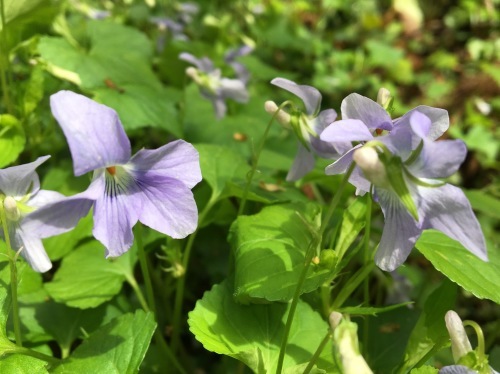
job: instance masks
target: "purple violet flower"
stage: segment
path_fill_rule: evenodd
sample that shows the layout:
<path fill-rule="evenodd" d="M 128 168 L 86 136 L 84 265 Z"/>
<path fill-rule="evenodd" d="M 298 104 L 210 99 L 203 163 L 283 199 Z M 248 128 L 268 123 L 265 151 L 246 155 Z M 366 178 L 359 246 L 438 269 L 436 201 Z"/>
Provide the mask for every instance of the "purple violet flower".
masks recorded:
<path fill-rule="evenodd" d="M 21 254 L 33 269 L 38 272 L 46 272 L 53 266 L 46 253 L 41 238 L 50 236 L 42 231 L 50 226 L 50 221 L 41 225 L 41 233 L 35 234 L 25 225 L 29 216 L 45 205 L 65 198 L 64 195 L 54 191 L 40 190 L 40 185 L 39 178 L 35 170 L 38 166 L 47 160 L 50 156 L 39 157 L 36 161 L 27 164 L 6 168 L 0 170 L 0 223 L 5 219 L 12 249 L 16 251 L 21 250 Z M 0 227 L 0 237 L 5 239 L 3 229 Z"/>
<path fill-rule="evenodd" d="M 445 110 L 423 106 L 419 106 L 393 122 L 388 113 L 378 104 L 369 99 L 357 94 L 350 94 L 342 103 L 343 120 L 333 123 L 321 133 L 321 139 L 334 144 L 341 142 L 360 142 L 324 170 L 329 175 L 344 173 L 354 160 L 357 164 L 350 178 L 350 182 L 362 193 L 370 190 L 370 186 L 374 185 L 374 196 L 381 206 L 385 219 L 385 226 L 375 259 L 378 266 L 383 270 L 392 271 L 403 263 L 424 229 L 436 229 L 458 241 L 471 252 L 486 262 L 487 254 L 483 233 L 468 201 L 461 189 L 435 179 L 446 178 L 456 172 L 466 156 L 466 146 L 461 140 L 446 140 L 435 142 L 449 126 L 448 114 Z"/>
<path fill-rule="evenodd" d="M 194 81 L 199 86 L 202 96 L 206 98 L 212 102 L 217 118 L 220 119 L 225 116 L 227 109 L 225 100 L 229 98 L 241 103 L 246 103 L 249 99 L 249 95 L 246 86 L 248 82 L 248 73 L 244 67 L 233 59 L 241 55 L 247 51 L 243 47 L 234 52 L 230 50 L 230 56 L 226 55 L 226 59 L 233 68 L 237 75 L 237 79 L 226 78 L 221 76 L 221 70 L 216 68 L 210 59 L 206 57 L 199 59 L 191 54 L 185 52 L 180 54 L 179 58 L 196 66 L 187 68 L 186 72 Z"/>
<path fill-rule="evenodd" d="M 199 154 L 192 145 L 182 140 L 174 141 L 155 150 L 142 149 L 131 157 L 131 146 L 116 112 L 112 109 L 78 94 L 68 91 L 61 91 L 51 96 L 51 108 L 67 139 L 72 156 L 75 176 L 79 176 L 90 171 L 94 171 L 92 183 L 86 191 L 71 197 L 60 203 L 53 204 L 46 208 L 53 217 L 52 235 L 66 231 L 69 224 L 74 227 L 80 218 L 86 215 L 93 205 L 94 223 L 93 234 L 107 249 L 107 257 L 119 256 L 130 248 L 133 242 L 132 228 L 138 221 L 158 231 L 175 238 L 184 238 L 196 229 L 198 218 L 197 208 L 191 189 L 202 179 L 199 162 Z M 39 228 L 40 222 L 39 216 L 32 215 L 30 227 L 35 233 Z M 72 208 L 68 210 L 68 204 L 73 204 Z"/>
<path fill-rule="evenodd" d="M 272 84 L 285 90 L 297 96 L 303 101 L 305 108 L 305 113 L 301 110 L 297 108 L 293 108 L 290 114 L 282 110 L 278 113 L 277 118 L 280 123 L 286 126 L 290 125 L 297 136 L 299 140 L 297 154 L 286 178 L 287 181 L 294 181 L 300 179 L 313 169 L 315 164 L 314 153 L 323 158 L 331 159 L 335 159 L 352 147 L 350 142 L 337 142 L 334 144 L 320 140 L 320 135 L 326 127 L 336 120 L 337 113 L 332 109 L 327 109 L 320 112 L 320 107 L 322 98 L 320 93 L 316 88 L 305 85 L 299 85 L 292 81 L 282 78 L 276 78 L 271 81 Z M 278 106 L 272 101 L 266 101 L 265 108 L 268 113 L 273 114 L 278 110 Z"/>

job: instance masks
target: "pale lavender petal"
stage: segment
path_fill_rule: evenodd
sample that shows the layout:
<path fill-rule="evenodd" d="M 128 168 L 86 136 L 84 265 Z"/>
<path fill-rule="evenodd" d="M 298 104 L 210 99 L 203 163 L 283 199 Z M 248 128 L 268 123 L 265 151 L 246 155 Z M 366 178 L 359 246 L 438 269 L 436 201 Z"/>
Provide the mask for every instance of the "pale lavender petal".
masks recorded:
<path fill-rule="evenodd" d="M 245 45 L 239 48 L 230 50 L 225 54 L 224 59 L 234 70 L 239 80 L 246 84 L 249 80 L 250 74 L 246 68 L 243 64 L 234 60 L 239 57 L 247 55 L 254 49 L 247 45 Z"/>
<path fill-rule="evenodd" d="M 84 96 L 68 91 L 61 91 L 51 96 L 50 101 L 52 112 L 62 129 L 67 139 L 73 160 L 74 172 L 77 176 L 96 169 L 119 164 L 124 164 L 130 159 L 131 153 L 130 141 L 127 137 L 117 114 L 113 109 L 98 103 Z"/>
<path fill-rule="evenodd" d="M 448 140 L 436 141 L 424 140 L 424 144 L 420 156 L 408 168 L 411 173 L 412 174 L 417 177 L 428 178 L 445 178 L 457 172 L 460 166 L 466 158 L 467 150 L 465 143 L 460 140 Z"/>
<path fill-rule="evenodd" d="M 294 82 L 284 78 L 274 78 L 270 83 L 274 85 L 284 89 L 296 95 L 303 101 L 308 115 L 315 115 L 319 111 L 321 102 L 321 95 L 319 91 L 315 88 L 310 86 L 304 85 L 298 85 Z"/>
<path fill-rule="evenodd" d="M 41 164 L 47 160 L 50 156 L 43 156 L 31 163 L 0 169 L 0 193 L 8 196 L 19 197 L 26 195 L 28 193 L 35 194 L 39 189 L 40 184 L 38 175 L 36 174 L 35 169 Z"/>
<path fill-rule="evenodd" d="M 30 200 L 30 205 L 38 208 L 25 216 L 21 222 L 21 226 L 25 232 L 29 232 L 31 236 L 41 238 L 51 237 L 71 230 L 78 224 L 79 220 L 87 215 L 98 197 L 104 195 L 104 185 L 102 179 L 98 179 L 93 181 L 87 190 L 79 194 L 70 197 L 66 197 L 56 192 L 41 190 L 34 198 Z"/>
<path fill-rule="evenodd" d="M 435 229 L 458 241 L 468 250 L 484 261 L 488 261 L 487 251 L 484 237 L 479 224 L 472 210 L 471 205 L 461 189 L 448 184 L 436 188 L 416 186 L 422 202 L 421 211 L 424 218 L 422 229 Z"/>
<path fill-rule="evenodd" d="M 144 175 L 138 182 L 141 189 L 141 196 L 143 207 L 139 219 L 144 224 L 175 239 L 180 239 L 185 237 L 195 231 L 198 223 L 198 213 L 196 203 L 190 189 L 181 182 L 175 179 L 166 177 Z"/>
<path fill-rule="evenodd" d="M 431 140 L 436 140 L 448 129 L 449 125 L 449 118 L 447 110 L 425 106 L 419 106 L 407 112 L 403 117 L 399 118 L 394 121 L 394 127 L 404 126 L 408 126 L 413 113 L 418 112 L 426 116 L 430 119 L 431 123 L 430 128 L 427 133 L 427 137 Z"/>
<path fill-rule="evenodd" d="M 467 367 L 462 365 L 449 365 L 451 366 L 446 366 L 440 369 L 438 374 L 478 374 L 478 372 Z"/>
<path fill-rule="evenodd" d="M 319 137 L 310 136 L 310 143 L 314 152 L 323 158 L 338 158 L 338 157 L 352 148 L 352 144 L 349 142 L 338 142 L 332 143 L 321 140 L 320 135 L 331 123 L 335 121 L 337 114 L 333 109 L 328 109 L 320 112 L 317 118 L 312 120 L 312 129 Z"/>
<path fill-rule="evenodd" d="M 375 256 L 375 262 L 379 268 L 385 271 L 393 271 L 403 263 L 409 255 L 415 243 L 422 231 L 419 225 L 409 213 L 406 208 L 400 201 L 398 197 L 395 193 L 385 190 L 376 188 L 376 192 L 384 215 L 385 221 L 382 237 Z"/>
<path fill-rule="evenodd" d="M 26 261 L 32 268 L 36 272 L 44 273 L 52 268 L 52 264 L 45 250 L 41 239 L 33 237 L 27 234 L 28 232 L 19 227 L 12 238 L 11 236 L 11 244 L 13 249 L 17 251 L 22 247 L 21 254 Z"/>
<path fill-rule="evenodd" d="M 371 183 L 371 182 L 367 180 L 362 171 L 359 167 L 355 167 L 353 170 L 349 179 L 349 183 L 350 183 L 357 188 L 356 193 L 356 195 L 361 195 L 361 196 L 370 191 Z"/>
<path fill-rule="evenodd" d="M 342 102 L 341 107 L 342 119 L 355 119 L 360 120 L 370 129 L 381 129 L 390 131 L 393 128 L 391 119 L 387 112 L 376 102 L 370 99 L 355 93 L 348 95 Z"/>
<path fill-rule="evenodd" d="M 233 62 L 239 57 L 247 55 L 252 52 L 253 48 L 248 45 L 244 45 L 238 48 L 228 50 L 224 56 L 224 61 L 229 64 Z"/>
<path fill-rule="evenodd" d="M 431 119 L 427 116 L 423 114 L 418 111 L 413 110 L 411 115 L 409 117 L 409 123 L 412 130 L 419 138 L 423 139 L 427 138 L 431 130 L 432 124 Z"/>
<path fill-rule="evenodd" d="M 323 131 L 320 136 L 321 140 L 328 142 L 342 142 L 365 141 L 373 140 L 373 136 L 368 129 L 364 122 L 354 119 L 348 119 L 344 120 L 340 120 L 334 122 Z"/>
<path fill-rule="evenodd" d="M 131 181 L 125 190 L 117 193 L 107 192 L 97 199 L 94 206 L 94 212 L 93 216 L 94 220 L 93 235 L 97 239 L 107 248 L 106 257 L 114 257 L 119 256 L 128 250 L 133 243 L 134 237 L 132 231 L 132 227 L 137 223 L 142 207 L 141 191 L 135 182 Z M 108 190 L 115 190 L 113 187 Z"/>
<path fill-rule="evenodd" d="M 191 144 L 182 140 L 178 140 L 169 143 L 155 150 L 142 149 L 134 155 L 130 161 L 133 170 L 143 172 L 154 171 L 163 176 L 177 179 L 184 183 L 187 187 L 191 188 L 201 181 L 202 178 L 199 161 L 199 153 Z"/>
<path fill-rule="evenodd" d="M 209 58 L 205 57 L 201 59 L 196 58 L 196 57 L 189 53 L 184 52 L 179 55 L 180 59 L 190 63 L 194 65 L 201 71 L 207 73 L 209 73 L 215 70 L 214 66 L 212 62 Z"/>
<path fill-rule="evenodd" d="M 286 177 L 286 181 L 296 181 L 304 176 L 314 168 L 315 162 L 313 154 L 306 149 L 301 143 L 299 143 L 297 153 L 293 163 Z"/>
<path fill-rule="evenodd" d="M 225 115 L 227 111 L 227 107 L 225 102 L 223 98 L 217 97 L 212 97 L 211 100 L 215 113 L 217 119 L 222 119 Z"/>
<path fill-rule="evenodd" d="M 221 86 L 219 88 L 219 92 L 222 98 L 229 98 L 241 103 L 246 103 L 249 99 L 249 95 L 246 88 L 244 82 L 240 81 L 242 80 L 234 79 L 222 78 L 220 81 Z"/>
<path fill-rule="evenodd" d="M 346 172 L 353 161 L 353 152 L 362 145 L 357 145 L 343 155 L 337 160 L 333 163 L 329 165 L 325 168 L 325 174 L 329 175 L 333 175 L 342 174 Z"/>
<path fill-rule="evenodd" d="M 322 133 L 328 126 L 334 122 L 337 116 L 337 114 L 335 110 L 331 109 L 327 109 L 322 111 L 318 114 L 318 115 L 313 124 L 313 129 L 318 135 Z"/>
<path fill-rule="evenodd" d="M 342 174 L 346 173 L 353 161 L 353 152 L 357 149 L 362 146 L 361 144 L 354 147 L 343 155 L 337 160 L 332 164 L 325 168 L 325 174 L 329 175 L 333 175 Z M 371 183 L 365 178 L 361 170 L 358 166 L 355 166 L 349 178 L 349 182 L 359 190 L 355 193 L 358 195 L 362 195 L 370 190 Z"/>

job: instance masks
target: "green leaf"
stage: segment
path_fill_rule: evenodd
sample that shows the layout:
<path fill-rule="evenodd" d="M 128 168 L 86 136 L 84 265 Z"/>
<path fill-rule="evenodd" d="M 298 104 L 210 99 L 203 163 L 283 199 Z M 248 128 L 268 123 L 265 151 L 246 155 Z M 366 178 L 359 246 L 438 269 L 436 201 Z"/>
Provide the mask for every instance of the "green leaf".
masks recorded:
<path fill-rule="evenodd" d="M 3 2 L 5 18 L 5 22 L 8 23 L 13 20 L 32 11 L 42 3 L 47 1 L 45 0 L 6 0 Z M 0 22 L 0 31 L 3 24 Z"/>
<path fill-rule="evenodd" d="M 45 63 L 48 71 L 58 77 L 69 81 L 80 86 L 83 90 L 89 90 L 95 94 L 95 98 L 104 104 L 111 107 L 117 111 L 125 128 L 130 129 L 146 126 L 152 126 L 165 129 L 180 137 L 181 133 L 173 104 L 167 100 L 167 93 L 153 72 L 150 66 L 150 60 L 152 56 L 152 45 L 146 36 L 135 29 L 112 22 L 90 20 L 86 26 L 86 36 L 91 44 L 87 51 L 81 46 L 74 46 L 64 39 L 55 37 L 41 37 L 38 47 L 41 58 Z"/>
<path fill-rule="evenodd" d="M 36 108 L 39 103 L 42 99 L 44 94 L 43 90 L 44 88 L 44 71 L 39 65 L 35 65 L 32 70 L 29 81 L 28 81 L 24 91 L 23 106 L 25 116 L 33 112 Z"/>
<path fill-rule="evenodd" d="M 343 214 L 343 217 L 339 235 L 336 243 L 335 250 L 338 256 L 342 259 L 349 246 L 353 243 L 360 231 L 364 228 L 366 221 L 366 203 L 365 199 L 355 199 L 353 203 L 347 208 Z"/>
<path fill-rule="evenodd" d="M 51 260 L 54 261 L 60 259 L 75 248 L 80 240 L 91 236 L 93 224 L 92 213 L 89 213 L 87 216 L 80 220 L 73 230 L 63 234 L 45 239 L 43 241 L 46 250 Z"/>
<path fill-rule="evenodd" d="M 412 302 L 405 302 L 398 304 L 391 305 L 384 307 L 349 307 L 341 308 L 337 311 L 343 314 L 358 315 L 370 315 L 375 316 L 378 314 L 382 313 L 405 306 L 412 304 Z"/>
<path fill-rule="evenodd" d="M 178 123 L 176 110 L 173 103 L 166 99 L 167 94 L 165 90 L 142 84 L 122 84 L 123 93 L 107 88 L 101 88 L 93 90 L 95 95 L 94 99 L 112 108 L 116 109 L 120 116 L 126 129 L 134 129 L 148 125 L 169 131 L 178 137 L 182 136 Z"/>
<path fill-rule="evenodd" d="M 238 153 L 226 147 L 208 144 L 196 144 L 195 146 L 200 155 L 200 165 L 203 178 L 211 187 L 213 196 L 218 198 L 222 193 L 225 188 L 227 182 L 233 181 L 235 179 L 244 179 L 249 168 L 244 158 Z"/>
<path fill-rule="evenodd" d="M 367 316 L 365 319 L 368 326 L 368 341 L 364 348 L 364 355 L 368 360 L 368 364 L 374 373 L 392 373 L 397 366 L 403 361 L 404 357 L 405 347 L 411 332 L 415 325 L 418 315 L 417 310 L 406 308 L 400 308 L 379 315 L 375 317 Z M 365 323 L 360 323 L 360 330 L 364 330 Z M 365 331 L 360 331 L 360 337 L 365 336 Z"/>
<path fill-rule="evenodd" d="M 6 326 L 10 308 L 11 304 L 10 291 L 10 272 L 9 263 L 7 259 L 2 256 L 0 259 L 0 281 L 1 285 L 0 290 L 0 340 L 7 339 Z M 2 241 L 1 243 L 0 249 L 4 254 L 6 250 L 6 246 Z"/>
<path fill-rule="evenodd" d="M 0 168 L 1 168 L 15 161 L 24 148 L 26 140 L 24 131 L 18 120 L 14 117 L 8 114 L 0 115 Z"/>
<path fill-rule="evenodd" d="M 479 298 L 486 298 L 500 304 L 500 289 L 498 286 L 500 283 L 500 255 L 499 251 L 489 250 L 489 262 L 484 262 L 464 248 L 460 243 L 435 230 L 426 230 L 414 246 L 433 264 L 436 269 L 444 274 L 448 278 Z"/>
<path fill-rule="evenodd" d="M 406 346 L 405 359 L 403 366 L 406 371 L 412 368 L 431 352 L 440 349 L 444 344 L 449 342 L 449 336 L 445 325 L 445 321 L 444 317 L 447 311 L 454 308 L 457 295 L 457 286 L 451 282 L 445 280 L 428 298 L 425 303 L 424 308 Z"/>
<path fill-rule="evenodd" d="M 194 310 L 189 313 L 188 322 L 191 331 L 207 350 L 232 357 L 241 361 L 247 365 L 256 373 L 275 373 L 284 326 L 290 305 L 281 303 L 274 303 L 266 305 L 242 305 L 235 302 L 230 281 L 226 281 L 219 285 L 216 285 L 198 301 Z M 290 333 L 287 350 L 284 362 L 284 372 L 297 373 L 296 366 L 309 361 L 328 330 L 328 324 L 307 303 L 299 301 Z M 336 373 L 331 354 L 331 342 L 329 342 L 323 351 L 317 363 L 318 368 L 325 370 L 329 373 Z"/>
<path fill-rule="evenodd" d="M 411 370 L 410 374 L 438 374 L 439 370 L 438 369 L 431 366 L 426 365 L 418 368 L 416 368 Z"/>
<path fill-rule="evenodd" d="M 270 301 L 288 301 L 292 299 L 299 275 L 303 268 L 306 252 L 314 236 L 313 230 L 318 230 L 319 209 L 314 204 L 286 204 L 267 207 L 257 214 L 252 216 L 240 216 L 231 227 L 229 237 L 235 258 L 235 296 L 238 301 L 245 303 L 262 299 Z M 328 268 L 312 264 L 309 269 L 307 277 L 301 292 L 306 293 L 316 289 L 330 277 L 332 270 Z"/>
<path fill-rule="evenodd" d="M 104 248 L 98 241 L 92 241 L 81 246 L 64 258 L 52 281 L 45 284 L 46 290 L 55 301 L 63 303 L 69 306 L 83 309 L 95 307 L 109 300 L 119 293 L 125 280 L 133 277 L 133 266 L 137 259 L 135 254 L 134 245 L 130 250 L 119 257 L 107 260 L 104 255 Z"/>
<path fill-rule="evenodd" d="M 152 314 L 139 310 L 134 314 L 126 314 L 113 320 L 89 336 L 72 354 L 53 370 L 53 373 L 87 373 L 91 372 L 102 373 L 134 373 L 138 372 L 140 364 L 144 358 L 156 325 Z"/>
<path fill-rule="evenodd" d="M 41 374 L 48 373 L 46 366 L 48 365 L 47 362 L 26 355 L 18 354 L 14 354 L 4 357 L 0 358 L 0 373 L 9 374 L 30 374 L 34 373 Z"/>
<path fill-rule="evenodd" d="M 500 219 L 500 200 L 482 191 L 478 190 L 463 190 L 466 196 L 470 202 L 473 209 L 497 219 Z"/>

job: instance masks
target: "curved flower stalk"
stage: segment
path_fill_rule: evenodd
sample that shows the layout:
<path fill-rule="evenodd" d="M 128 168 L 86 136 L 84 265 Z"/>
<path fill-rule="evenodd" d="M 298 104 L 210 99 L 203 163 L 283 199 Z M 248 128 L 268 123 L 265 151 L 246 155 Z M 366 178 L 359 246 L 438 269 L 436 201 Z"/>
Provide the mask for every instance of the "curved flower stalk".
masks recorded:
<path fill-rule="evenodd" d="M 54 191 L 41 190 L 38 176 L 34 169 L 47 160 L 50 156 L 44 156 L 31 163 L 7 168 L 0 170 L 0 223 L 6 224 L 11 247 L 15 250 L 21 250 L 21 254 L 33 269 L 38 272 L 47 272 L 52 266 L 42 243 L 41 238 L 50 236 L 52 222 L 41 214 L 42 223 L 38 234 L 33 233 L 26 224 L 28 222 L 27 217 L 38 209 L 47 204 L 64 199 L 64 195 Z M 0 238 L 6 239 L 2 228 L 0 229 Z"/>
<path fill-rule="evenodd" d="M 206 57 L 199 59 L 191 54 L 184 52 L 179 55 L 180 59 L 190 63 L 195 66 L 186 69 L 187 76 L 190 76 L 199 87 L 202 96 L 211 101 L 218 119 L 223 118 L 227 112 L 226 99 L 232 99 L 240 103 L 246 103 L 249 99 L 249 95 L 246 87 L 249 77 L 249 73 L 243 65 L 235 60 L 238 57 L 249 53 L 252 49 L 246 45 L 236 50 L 232 50 L 227 53 L 224 60 L 233 68 L 238 78 L 233 79 L 222 77 L 221 70 L 215 67 L 212 61 Z"/>
<path fill-rule="evenodd" d="M 94 222 L 93 234 L 107 249 L 107 256 L 119 256 L 130 248 L 133 242 L 132 228 L 138 221 L 158 231 L 175 238 L 184 238 L 196 229 L 198 217 L 197 208 L 191 189 L 202 179 L 199 163 L 199 154 L 193 146 L 181 140 L 174 141 L 155 150 L 142 149 L 131 157 L 131 146 L 116 112 L 81 95 L 68 91 L 61 91 L 51 96 L 51 108 L 67 139 L 73 159 L 74 173 L 78 176 L 94 170 L 92 183 L 86 191 L 71 197 L 62 202 L 47 206 L 43 214 L 52 214 L 53 222 L 52 235 L 66 231 L 69 224 L 74 227 L 80 218 L 86 215 L 92 206 Z M 39 230 L 42 217 L 38 211 L 31 216 L 30 229 L 35 232 Z M 68 209 L 68 204 L 72 204 L 74 209 Z"/>
<path fill-rule="evenodd" d="M 350 142 L 337 142 L 333 144 L 322 140 L 320 136 L 324 129 L 336 119 L 337 113 L 332 109 L 327 109 L 320 112 L 320 107 L 322 98 L 320 92 L 313 87 L 305 85 L 299 85 L 292 81 L 282 78 L 275 78 L 270 83 L 285 90 L 297 96 L 303 101 L 305 108 L 305 113 L 301 110 L 294 107 L 290 113 L 282 111 L 277 115 L 278 122 L 286 126 L 290 125 L 295 133 L 299 140 L 298 151 L 291 168 L 286 177 L 286 181 L 294 181 L 300 179 L 313 169 L 315 161 L 313 156 L 316 154 L 323 158 L 331 159 L 335 159 L 351 148 Z M 267 101 L 265 105 L 265 109 L 268 113 L 273 114 L 278 110 L 278 106 L 272 101 Z"/>
<path fill-rule="evenodd" d="M 446 313 L 445 318 L 446 327 L 450 336 L 452 351 L 454 360 L 457 365 L 446 366 L 439 370 L 439 374 L 497 374 L 499 373 L 488 365 L 487 357 L 484 351 L 484 339 L 483 334 L 480 328 L 475 322 L 467 321 L 465 323 L 473 326 L 478 334 L 478 348 L 473 350 L 464 328 L 464 324 L 456 312 L 451 310 Z"/>
<path fill-rule="evenodd" d="M 461 140 L 451 140 L 435 141 L 448 127 L 448 117 L 445 110 L 422 106 L 416 108 L 393 122 L 390 117 L 380 105 L 357 94 L 351 94 L 342 104 L 343 120 L 335 122 L 322 132 L 321 139 L 334 143 L 342 141 L 360 142 L 333 164 L 328 166 L 325 171 L 328 175 L 344 173 L 354 160 L 357 165 L 349 181 L 361 192 L 369 191 L 372 184 L 374 188 L 374 194 L 382 209 L 385 219 L 385 226 L 375 259 L 378 266 L 383 270 L 392 271 L 403 263 L 424 229 L 436 229 L 458 241 L 471 252 L 483 260 L 487 261 L 487 252 L 484 238 L 480 226 L 464 193 L 458 188 L 435 179 L 446 178 L 456 172 L 466 156 L 466 147 Z"/>

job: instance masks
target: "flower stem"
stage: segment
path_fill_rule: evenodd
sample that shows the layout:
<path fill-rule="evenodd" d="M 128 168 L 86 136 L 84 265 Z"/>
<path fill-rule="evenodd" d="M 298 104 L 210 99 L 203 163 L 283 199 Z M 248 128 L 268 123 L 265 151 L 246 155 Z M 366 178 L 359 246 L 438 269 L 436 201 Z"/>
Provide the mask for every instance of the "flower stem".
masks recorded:
<path fill-rule="evenodd" d="M 367 201 L 366 219 L 364 237 L 364 248 L 363 252 L 364 256 L 364 264 L 366 265 L 370 262 L 371 258 L 370 245 L 371 222 L 372 206 L 372 201 L 373 185 L 371 185 L 370 192 Z M 369 318 L 365 318 L 363 324 L 363 349 L 367 349 L 366 348 L 368 344 L 369 334 Z M 365 306 L 369 305 L 369 277 L 367 276 L 364 280 L 363 288 L 364 302 Z"/>
<path fill-rule="evenodd" d="M 346 173 L 334 197 L 331 202 L 328 210 L 323 220 L 317 236 L 314 237 L 309 246 L 306 252 L 304 265 L 300 274 L 295 290 L 285 326 L 285 330 L 282 339 L 278 361 L 276 373 L 281 374 L 289 335 L 294 316 L 302 290 L 312 258 L 318 245 L 321 245 L 323 235 L 336 208 L 341 198 L 342 193 L 355 166 L 354 162 Z"/>
<path fill-rule="evenodd" d="M 193 245 L 195 239 L 199 230 L 198 229 L 190 235 L 186 244 L 182 259 L 182 266 L 184 270 L 184 274 L 179 279 L 177 283 L 173 316 L 172 323 L 173 329 L 171 343 L 172 351 L 176 352 L 179 344 L 180 334 L 180 320 L 184 295 L 185 285 L 190 255 Z M 217 201 L 217 196 L 213 193 L 200 215 L 199 213 L 198 222 L 198 227 L 204 222 L 205 217 Z"/>
<path fill-rule="evenodd" d="M 156 313 L 154 293 L 150 276 L 148 264 L 145 251 L 144 249 L 142 233 L 142 224 L 138 224 L 136 232 L 136 236 L 138 251 L 138 256 L 142 273 L 143 275 L 146 291 L 147 304 L 145 310 L 146 311 L 152 311 L 155 316 L 156 321 Z M 140 298 L 138 294 L 139 300 Z"/>
<path fill-rule="evenodd" d="M 321 354 L 324 348 L 328 342 L 332 337 L 332 331 L 329 329 L 327 333 L 319 345 L 313 356 L 309 362 L 306 368 L 304 369 L 303 374 L 308 374 L 311 370 L 319 357 Z"/>
<path fill-rule="evenodd" d="M 3 207 L 3 203 L 4 202 L 0 201 L 0 220 L 2 224 L 5 241 L 7 248 L 10 267 L 10 281 L 11 291 L 12 313 L 12 317 L 14 329 L 14 333 L 17 346 L 22 347 L 22 340 L 20 324 L 19 311 L 19 307 L 17 297 L 17 269 L 16 264 L 17 258 L 17 254 L 13 255 L 7 223 L 7 219 L 5 211 Z"/>
<path fill-rule="evenodd" d="M 138 224 L 136 232 L 136 236 L 139 260 L 144 280 L 146 291 L 147 303 L 145 302 L 143 294 L 134 279 L 133 283 L 129 282 L 136 292 L 136 293 L 143 308 L 146 312 L 150 311 L 154 314 L 155 321 L 158 321 L 156 317 L 156 310 L 154 294 L 148 263 L 145 251 L 144 249 L 142 233 L 143 229 L 141 224 Z M 180 373 L 186 373 L 181 364 L 180 364 L 170 348 L 166 343 L 164 337 L 159 328 L 156 328 L 154 334 L 156 343 L 158 346 L 175 366 Z"/>
<path fill-rule="evenodd" d="M 288 101 L 284 101 L 278 108 L 268 123 L 263 136 L 261 140 L 255 153 L 252 158 L 252 168 L 247 176 L 247 180 L 239 208 L 237 215 L 239 216 L 243 213 L 245 205 L 247 200 L 250 187 L 254 176 L 257 169 L 259 159 L 272 124 L 275 119 L 281 110 L 286 106 L 291 103 Z"/>
<path fill-rule="evenodd" d="M 61 361 L 60 360 L 56 358 L 28 348 L 24 348 L 18 349 L 17 349 L 12 353 L 16 353 L 24 355 L 33 357 L 47 362 L 54 365 L 59 363 Z"/>

